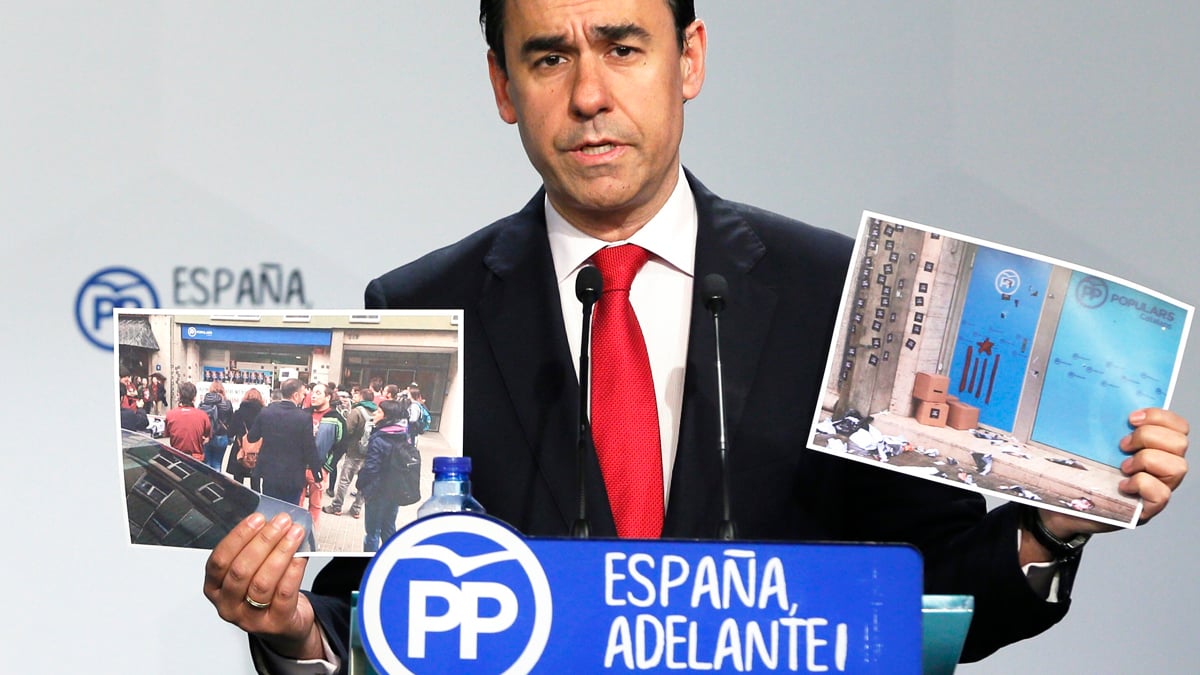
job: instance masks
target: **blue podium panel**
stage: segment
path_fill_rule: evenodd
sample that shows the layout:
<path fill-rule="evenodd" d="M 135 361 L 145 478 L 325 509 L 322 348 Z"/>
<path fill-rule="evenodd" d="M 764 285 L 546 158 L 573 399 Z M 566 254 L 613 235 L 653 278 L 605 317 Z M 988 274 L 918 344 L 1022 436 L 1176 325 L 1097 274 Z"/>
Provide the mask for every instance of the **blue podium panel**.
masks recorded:
<path fill-rule="evenodd" d="M 478 515 L 448 514 L 416 521 L 398 533 L 374 557 L 363 580 L 358 617 L 364 645 L 373 665 L 384 673 L 662 672 L 669 671 L 876 673 L 920 673 L 922 564 L 918 551 L 903 545 L 793 544 L 748 542 L 527 539 L 499 521 Z"/>

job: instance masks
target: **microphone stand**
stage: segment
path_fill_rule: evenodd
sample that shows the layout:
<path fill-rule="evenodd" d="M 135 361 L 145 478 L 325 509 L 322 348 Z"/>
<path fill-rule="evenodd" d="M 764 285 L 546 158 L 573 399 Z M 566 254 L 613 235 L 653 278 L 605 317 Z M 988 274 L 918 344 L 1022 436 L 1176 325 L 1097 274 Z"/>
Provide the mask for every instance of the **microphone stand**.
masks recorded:
<path fill-rule="evenodd" d="M 594 453 L 594 442 L 590 420 L 590 347 L 592 311 L 603 290 L 603 280 L 598 268 L 588 265 L 581 269 L 576 278 L 576 294 L 582 305 L 582 330 L 579 361 L 579 393 L 577 451 L 578 516 L 571 528 L 571 537 L 585 540 L 590 537 L 590 526 L 587 514 L 586 483 L 585 469 L 589 449 Z"/>
<path fill-rule="evenodd" d="M 719 452 L 721 468 L 722 508 L 722 518 L 717 527 L 716 538 L 725 542 L 736 539 L 736 526 L 731 515 L 731 481 L 729 465 L 729 450 L 727 438 L 727 427 L 724 397 L 723 376 L 720 346 L 719 315 L 724 306 L 728 288 L 726 280 L 720 274 L 708 274 L 703 281 L 704 305 L 713 315 L 719 418 Z"/>

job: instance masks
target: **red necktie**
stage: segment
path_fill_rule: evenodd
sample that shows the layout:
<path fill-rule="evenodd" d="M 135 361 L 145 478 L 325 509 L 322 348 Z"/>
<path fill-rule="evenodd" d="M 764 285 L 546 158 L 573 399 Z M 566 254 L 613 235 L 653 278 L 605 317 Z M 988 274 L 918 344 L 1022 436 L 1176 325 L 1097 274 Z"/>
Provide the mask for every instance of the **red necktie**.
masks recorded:
<path fill-rule="evenodd" d="M 649 252 L 637 246 L 628 244 L 602 249 L 592 257 L 604 279 L 603 294 L 596 304 L 593 324 L 591 405 L 593 435 L 618 535 L 623 538 L 657 538 L 661 536 L 664 510 L 661 443 L 655 392 L 645 340 L 629 299 L 629 291 L 633 278 L 649 259 Z"/>

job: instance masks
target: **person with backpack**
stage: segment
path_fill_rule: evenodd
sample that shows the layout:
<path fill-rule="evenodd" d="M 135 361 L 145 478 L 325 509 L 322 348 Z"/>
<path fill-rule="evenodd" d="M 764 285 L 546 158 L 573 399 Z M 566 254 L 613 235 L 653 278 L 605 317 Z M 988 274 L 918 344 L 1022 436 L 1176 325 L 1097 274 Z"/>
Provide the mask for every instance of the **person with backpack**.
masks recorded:
<path fill-rule="evenodd" d="M 407 430 L 407 411 L 399 401 L 383 400 L 374 415 L 374 428 L 369 437 L 365 461 L 358 475 L 358 490 L 365 498 L 364 539 L 363 552 L 374 552 L 397 531 L 396 522 L 399 507 L 415 503 L 421 499 L 419 487 L 421 464 L 420 454 L 410 441 Z"/>
<path fill-rule="evenodd" d="M 232 404 L 227 400 L 223 384 L 219 381 L 213 381 L 210 385 L 199 406 L 200 410 L 208 415 L 212 429 L 212 435 L 204 447 L 204 460 L 207 465 L 219 471 L 222 469 L 224 457 L 229 444 L 229 430 L 232 422 L 233 412 Z"/>
<path fill-rule="evenodd" d="M 311 414 L 314 440 L 317 448 L 318 456 L 322 458 L 323 464 L 315 470 L 311 469 L 306 473 L 306 492 L 308 507 L 315 528 L 322 510 L 322 497 L 325 490 L 324 473 L 334 464 L 341 453 L 345 430 L 345 420 L 333 405 L 333 399 L 336 395 L 336 390 L 328 383 L 314 383 L 310 389 L 310 405 L 306 410 Z"/>
<path fill-rule="evenodd" d="M 408 436 L 413 445 L 417 446 L 417 437 L 425 433 L 431 426 L 431 416 L 424 404 L 424 398 L 417 383 L 412 383 L 400 396 L 400 400 L 404 405 L 407 415 Z"/>
<path fill-rule="evenodd" d="M 374 429 L 374 415 L 378 408 L 374 401 L 374 393 L 369 388 L 353 392 L 354 404 L 346 416 L 346 433 L 347 437 L 346 450 L 337 478 L 336 488 L 330 486 L 334 496 L 333 502 L 323 508 L 323 512 L 333 515 L 341 515 L 346 496 L 364 463 L 371 434 Z M 360 518 L 365 499 L 360 491 L 355 494 L 353 503 L 349 511 L 351 517 Z"/>
<path fill-rule="evenodd" d="M 247 478 L 251 478 L 251 489 L 261 492 L 261 481 L 253 479 L 252 472 L 257 463 L 257 455 L 261 448 L 261 440 L 257 443 L 248 443 L 246 436 L 257 417 L 266 406 L 261 393 L 258 389 L 250 388 L 246 392 L 234 414 L 230 431 L 233 447 L 226 462 L 226 473 L 230 474 L 237 482 L 242 483 Z"/>

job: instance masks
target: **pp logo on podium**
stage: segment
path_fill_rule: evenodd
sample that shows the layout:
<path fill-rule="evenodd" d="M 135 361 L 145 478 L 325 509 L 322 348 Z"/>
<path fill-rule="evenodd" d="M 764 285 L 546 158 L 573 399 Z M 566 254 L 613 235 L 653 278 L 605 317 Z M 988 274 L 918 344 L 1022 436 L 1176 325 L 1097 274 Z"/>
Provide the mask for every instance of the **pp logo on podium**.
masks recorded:
<path fill-rule="evenodd" d="M 494 519 L 471 515 L 451 514 L 421 519 L 398 533 L 376 555 L 368 568 L 361 591 L 359 616 L 365 649 L 382 673 L 529 672 L 541 656 L 549 637 L 553 612 L 550 585 L 540 562 L 516 532 Z"/>

